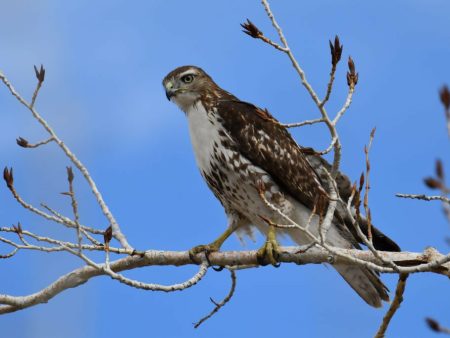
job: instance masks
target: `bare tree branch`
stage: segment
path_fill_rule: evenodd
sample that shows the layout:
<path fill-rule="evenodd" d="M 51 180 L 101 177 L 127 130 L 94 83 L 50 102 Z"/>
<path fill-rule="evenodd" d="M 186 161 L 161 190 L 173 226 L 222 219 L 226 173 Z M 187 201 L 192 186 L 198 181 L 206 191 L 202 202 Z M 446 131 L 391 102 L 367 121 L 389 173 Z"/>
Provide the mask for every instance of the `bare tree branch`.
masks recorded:
<path fill-rule="evenodd" d="M 12 312 L 41 303 L 45 303 L 63 291 L 83 284 L 92 278 L 102 275 L 108 275 L 120 281 L 135 287 L 140 287 L 140 284 L 128 283 L 127 279 L 116 278 L 107 271 L 104 264 L 98 264 L 99 268 L 92 266 L 85 266 L 74 270 L 62 276 L 47 287 L 31 295 L 14 297 L 7 295 L 0 295 L 0 303 L 6 304 L 0 310 L 0 314 Z M 173 286 L 158 286 L 158 291 L 173 291 L 182 289 L 181 285 L 189 287 L 195 284 L 206 272 L 207 266 L 202 261 L 202 254 L 198 254 L 193 263 L 188 252 L 170 251 L 146 251 L 142 257 L 138 255 L 130 256 L 116 260 L 110 264 L 111 271 L 115 273 L 122 271 L 149 266 L 160 265 L 167 265 L 178 266 L 194 264 L 201 264 L 199 273 L 184 283 Z M 315 247 L 309 247 L 306 251 L 304 247 L 281 247 L 280 262 L 302 264 L 334 263 L 339 264 L 355 264 L 346 257 L 354 257 L 372 264 L 379 261 L 371 252 L 352 249 L 334 249 L 342 255 L 331 256 L 328 251 Z M 405 273 L 430 272 L 444 275 L 448 277 L 450 268 L 450 255 L 444 256 L 431 248 L 422 253 L 404 252 L 378 252 L 385 258 L 396 262 L 400 266 L 400 272 Z M 259 266 L 256 250 L 250 251 L 215 252 L 210 254 L 209 259 L 212 265 L 238 267 Z M 397 273 L 393 268 L 378 266 L 377 271 L 388 273 Z"/>
<path fill-rule="evenodd" d="M 16 143 L 20 146 L 24 148 L 36 148 L 43 145 L 47 144 L 55 140 L 51 137 L 43 141 L 38 142 L 34 144 L 30 144 L 27 140 L 21 137 L 20 136 L 17 140 L 16 138 Z"/>
<path fill-rule="evenodd" d="M 321 118 L 317 118 L 319 119 L 306 120 L 301 122 L 286 124 L 282 125 L 287 128 L 292 128 L 299 127 L 307 125 L 311 125 L 324 122 L 325 121 Z"/>
<path fill-rule="evenodd" d="M 406 285 L 406 281 L 408 277 L 408 274 L 400 274 L 395 293 L 395 297 L 391 304 L 389 309 L 384 317 L 381 325 L 374 338 L 383 338 L 391 320 L 396 312 L 399 308 L 403 300 L 403 295 Z"/>
<path fill-rule="evenodd" d="M 32 113 L 33 117 L 39 122 L 50 135 L 56 144 L 62 149 L 65 154 L 80 171 L 83 175 L 91 189 L 103 213 L 113 227 L 114 235 L 124 248 L 132 249 L 123 233 L 122 233 L 118 224 L 113 215 L 109 209 L 95 183 L 87 169 L 83 164 L 60 138 L 44 118 L 38 113 L 34 107 L 34 103 L 40 86 L 39 84 L 33 96 L 34 100 L 30 104 L 18 93 L 4 74 L 0 70 L 0 79 L 5 85 L 13 96 Z M 43 77 L 45 74 L 45 70 L 41 67 L 41 71 L 39 75 L 37 73 L 38 81 L 43 83 Z"/>
<path fill-rule="evenodd" d="M 194 324 L 194 328 L 198 328 L 200 325 L 211 317 L 230 301 L 234 294 L 236 286 L 236 274 L 234 270 L 233 269 L 229 269 L 231 278 L 231 285 L 230 290 L 226 297 L 219 303 L 215 302 L 212 298 L 210 298 L 211 302 L 215 305 L 214 309 L 206 316 L 202 318 L 196 323 Z"/>
<path fill-rule="evenodd" d="M 397 193 L 396 196 L 402 198 L 417 199 L 427 201 L 433 201 L 437 200 L 450 204 L 450 199 L 444 196 L 429 196 L 422 194 L 407 194 Z"/>

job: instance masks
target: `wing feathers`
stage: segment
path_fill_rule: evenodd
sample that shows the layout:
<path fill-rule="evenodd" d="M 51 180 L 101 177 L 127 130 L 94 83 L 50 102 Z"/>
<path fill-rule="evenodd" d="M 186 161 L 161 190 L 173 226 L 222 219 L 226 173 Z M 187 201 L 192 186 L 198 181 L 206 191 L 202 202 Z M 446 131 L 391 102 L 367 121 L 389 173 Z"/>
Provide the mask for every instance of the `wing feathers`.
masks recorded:
<path fill-rule="evenodd" d="M 275 181 L 286 191 L 302 203 L 312 209 L 319 198 L 327 199 L 327 194 L 320 182 L 320 178 L 311 166 L 300 148 L 285 128 L 266 110 L 262 110 L 251 104 L 236 100 L 220 100 L 216 110 L 223 119 L 223 125 L 235 143 L 238 150 L 254 164 L 268 172 Z"/>
<path fill-rule="evenodd" d="M 327 206 L 328 196 L 326 189 L 328 177 L 324 169 L 331 170 L 331 165 L 323 158 L 307 148 L 301 148 L 295 141 L 290 134 L 267 110 L 263 110 L 249 103 L 241 101 L 230 95 L 227 99 L 218 100 L 216 107 L 223 125 L 232 139 L 239 152 L 247 158 L 254 164 L 263 169 L 272 176 L 275 182 L 297 200 L 312 210 L 317 203 L 325 211 Z M 344 223 L 345 227 L 341 226 L 341 233 L 357 247 L 357 242 L 363 243 L 357 235 L 345 210 L 338 208 L 337 219 L 341 220 L 335 224 Z M 400 251 L 399 246 L 379 230 L 373 226 L 373 243 L 377 249 L 389 251 Z M 351 193 L 351 183 L 347 176 L 339 172 L 336 181 L 341 199 L 346 203 Z M 363 232 L 367 235 L 367 223 L 364 219 L 360 225 Z"/>

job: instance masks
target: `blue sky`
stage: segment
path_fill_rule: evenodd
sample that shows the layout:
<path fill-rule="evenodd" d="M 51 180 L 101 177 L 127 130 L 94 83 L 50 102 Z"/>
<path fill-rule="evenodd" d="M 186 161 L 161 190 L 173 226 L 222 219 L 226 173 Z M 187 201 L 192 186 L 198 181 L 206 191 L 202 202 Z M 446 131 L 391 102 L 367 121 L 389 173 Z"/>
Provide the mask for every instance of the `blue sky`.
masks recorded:
<path fill-rule="evenodd" d="M 267 36 L 276 37 L 258 1 L 113 1 L 78 1 L 74 2 L 21 0 L 1 4 L 0 39 L 0 67 L 23 94 L 30 96 L 35 85 L 32 65 L 44 63 L 48 73 L 36 107 L 88 167 L 132 245 L 140 249 L 183 250 L 213 240 L 224 228 L 226 220 L 221 207 L 202 181 L 194 162 L 184 114 L 166 100 L 161 84 L 162 77 L 178 65 L 193 64 L 202 67 L 223 87 L 242 99 L 267 108 L 279 119 L 286 123 L 319 116 L 285 56 L 240 32 L 239 24 L 249 17 Z M 374 222 L 407 250 L 420 251 L 430 245 L 448 252 L 444 239 L 450 231 L 438 204 L 397 199 L 395 193 L 429 193 L 421 179 L 433 173 L 435 159 L 439 157 L 450 167 L 449 147 L 442 109 L 436 93 L 443 83 L 450 82 L 450 31 L 448 27 L 448 1 L 389 1 L 370 2 L 322 1 L 273 1 L 273 9 L 312 85 L 323 94 L 330 68 L 328 40 L 338 33 L 344 45 L 344 59 L 352 55 L 360 75 L 354 102 L 339 126 L 343 147 L 342 169 L 355 180 L 364 168 L 363 148 L 374 125 L 378 129 L 371 154 L 372 172 L 371 206 Z M 197 331 L 191 325 L 211 309 L 210 297 L 220 299 L 228 292 L 229 275 L 212 271 L 198 286 L 180 293 L 164 294 L 134 290 L 105 277 L 95 279 L 76 289 L 66 291 L 48 303 L 0 318 L 4 337 L 231 337 L 269 336 L 338 337 L 372 337 L 386 311 L 368 308 L 332 269 L 321 266 L 283 266 L 276 270 L 270 267 L 239 272 L 237 290 L 231 302 Z M 0 91 L 0 139 L 1 165 L 14 166 L 16 187 L 34 205 L 44 201 L 70 215 L 70 202 L 58 193 L 66 189 L 65 171 L 68 162 L 53 144 L 32 151 L 15 146 L 15 138 L 21 136 L 33 141 L 46 137 L 40 127 L 3 87 Z M 420 337 L 431 336 L 422 319 L 426 316 L 448 321 L 448 280 L 441 276 L 415 275 L 410 278 L 403 305 L 388 331 L 388 337 Z M 82 263 L 65 254 L 20 253 L 10 260 L 0 261 L 0 292 L 17 295 L 34 292 Z M 0 190 L 0 223 L 7 226 L 18 221 L 32 231 L 73 240 L 74 234 L 30 215 L 16 205 L 5 187 Z M 173 268 L 145 268 L 128 274 L 149 282 L 171 283 L 186 279 L 195 271 L 193 267 Z M 82 222 L 106 228 L 106 222 L 79 174 L 76 178 Z M 330 141 L 323 127 L 316 126 L 294 131 L 298 143 L 322 149 Z M 338 109 L 346 96 L 345 63 L 339 69 L 329 111 Z M 228 239 L 223 249 L 241 249 L 237 238 Z M 395 287 L 395 276 L 382 276 L 392 291 Z M 250 249 L 263 244 L 260 236 L 256 244 L 248 243 Z"/>

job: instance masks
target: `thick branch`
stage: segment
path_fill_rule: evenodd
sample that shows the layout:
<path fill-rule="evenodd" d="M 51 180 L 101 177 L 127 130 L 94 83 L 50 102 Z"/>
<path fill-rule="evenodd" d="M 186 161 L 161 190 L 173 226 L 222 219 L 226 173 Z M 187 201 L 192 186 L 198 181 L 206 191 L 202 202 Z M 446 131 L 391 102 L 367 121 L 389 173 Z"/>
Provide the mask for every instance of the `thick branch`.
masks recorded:
<path fill-rule="evenodd" d="M 17 297 L 6 295 L 0 295 L 0 303 L 6 304 L 0 308 L 0 314 L 12 312 L 48 301 L 66 289 L 73 288 L 85 283 L 91 278 L 107 274 L 106 270 L 88 266 L 83 266 L 61 277 L 44 289 L 28 296 Z M 334 263 L 339 264 L 355 264 L 343 256 L 350 256 L 374 264 L 379 264 L 379 260 L 369 251 L 362 251 L 354 249 L 350 250 L 335 248 L 336 252 L 343 254 L 338 256 L 333 256 L 328 252 L 316 247 L 303 248 L 299 247 L 283 247 L 279 262 L 302 264 Z M 427 249 L 424 253 L 404 252 L 378 252 L 384 259 L 395 261 L 402 273 L 410 273 L 430 271 L 450 277 L 450 256 L 445 256 L 432 249 Z M 202 264 L 202 254 L 197 255 L 194 263 L 190 258 L 188 252 L 172 251 L 152 251 L 146 251 L 143 257 L 138 255 L 130 256 L 114 261 L 109 265 L 112 271 L 117 272 L 155 265 L 169 265 L 176 266 L 196 264 Z M 209 259 L 212 265 L 235 267 L 258 266 L 257 251 L 236 251 L 211 253 Z M 377 265 L 380 272 L 391 273 L 398 273 L 393 268 L 385 266 Z"/>

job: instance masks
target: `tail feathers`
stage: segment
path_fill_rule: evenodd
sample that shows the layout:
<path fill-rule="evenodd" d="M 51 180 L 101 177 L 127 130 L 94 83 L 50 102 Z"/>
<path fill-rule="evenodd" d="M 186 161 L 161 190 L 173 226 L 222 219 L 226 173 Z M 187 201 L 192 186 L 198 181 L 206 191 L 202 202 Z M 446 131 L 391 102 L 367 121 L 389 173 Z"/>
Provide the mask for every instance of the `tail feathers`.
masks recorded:
<path fill-rule="evenodd" d="M 386 286 L 382 282 L 376 273 L 370 269 L 363 266 L 359 266 L 343 264 L 333 264 L 333 266 L 345 280 L 358 294 L 362 299 L 370 305 L 377 308 L 382 306 L 382 301 L 389 301 L 388 290 Z M 334 246 L 346 248 L 351 246 L 350 242 L 342 237 L 336 227 L 332 226 L 329 230 L 327 235 L 329 240 Z M 286 229 L 285 231 L 297 244 L 302 245 L 309 244 L 309 241 L 305 239 L 301 231 L 294 229 Z"/>
<path fill-rule="evenodd" d="M 345 280 L 358 294 L 365 302 L 374 307 L 378 308 L 382 306 L 382 301 L 389 301 L 388 290 L 386 286 L 381 281 L 377 275 L 371 270 L 365 267 L 345 265 L 335 264 L 333 266 Z"/>

